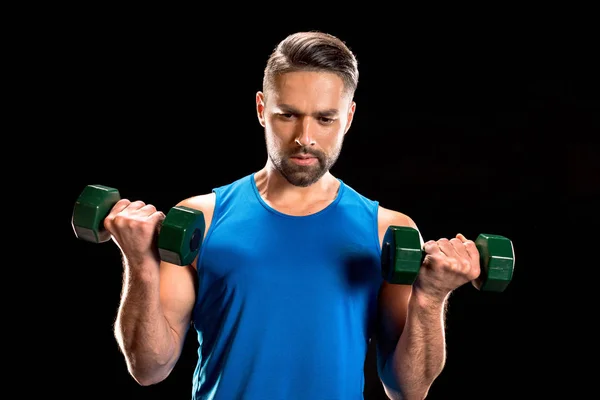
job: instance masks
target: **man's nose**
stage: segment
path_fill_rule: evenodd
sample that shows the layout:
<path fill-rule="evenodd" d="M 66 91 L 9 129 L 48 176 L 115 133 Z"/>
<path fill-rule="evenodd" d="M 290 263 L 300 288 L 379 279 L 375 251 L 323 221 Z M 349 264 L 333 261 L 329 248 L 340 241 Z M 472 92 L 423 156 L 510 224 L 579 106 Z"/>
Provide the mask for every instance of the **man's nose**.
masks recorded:
<path fill-rule="evenodd" d="M 300 131 L 295 139 L 295 143 L 300 146 L 311 146 L 315 144 L 314 135 L 312 131 L 314 123 L 309 117 L 304 117 L 300 126 Z"/>

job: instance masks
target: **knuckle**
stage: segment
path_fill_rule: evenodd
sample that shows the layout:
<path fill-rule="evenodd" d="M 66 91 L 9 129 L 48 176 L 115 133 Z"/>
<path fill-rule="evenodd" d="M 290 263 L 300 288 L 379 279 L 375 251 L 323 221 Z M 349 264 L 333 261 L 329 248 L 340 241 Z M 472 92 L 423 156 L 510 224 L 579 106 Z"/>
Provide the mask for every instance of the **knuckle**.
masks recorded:
<path fill-rule="evenodd" d="M 464 258 L 460 260 L 460 263 L 463 269 L 465 270 L 469 270 L 471 268 L 471 264 L 469 260 L 465 258 Z"/>
<path fill-rule="evenodd" d="M 434 267 L 439 265 L 443 265 L 444 260 L 444 256 L 440 254 L 431 254 L 433 255 L 429 255 L 431 262 L 430 264 Z"/>
<path fill-rule="evenodd" d="M 115 203 L 115 206 L 123 206 L 128 205 L 130 204 L 130 200 L 126 198 L 123 198 L 121 199 Z"/>
<path fill-rule="evenodd" d="M 449 268 L 453 271 L 459 270 L 460 268 L 460 263 L 455 259 L 453 258 L 448 260 L 448 264 Z"/>
<path fill-rule="evenodd" d="M 470 250 L 473 249 L 477 249 L 477 248 L 474 242 L 472 241 L 468 241 L 463 244 Z"/>
<path fill-rule="evenodd" d="M 112 225 L 119 227 L 121 227 L 127 224 L 128 218 L 121 214 L 117 214 L 119 215 L 114 216 L 112 220 Z"/>
<path fill-rule="evenodd" d="M 108 217 L 103 220 L 103 225 L 106 230 L 110 231 L 112 226 L 113 220 L 113 218 L 112 217 Z"/>
<path fill-rule="evenodd" d="M 436 254 L 432 254 L 428 256 L 429 260 L 428 259 L 427 265 L 431 270 L 436 271 L 440 271 L 446 268 L 447 262 L 444 256 L 442 255 Z"/>

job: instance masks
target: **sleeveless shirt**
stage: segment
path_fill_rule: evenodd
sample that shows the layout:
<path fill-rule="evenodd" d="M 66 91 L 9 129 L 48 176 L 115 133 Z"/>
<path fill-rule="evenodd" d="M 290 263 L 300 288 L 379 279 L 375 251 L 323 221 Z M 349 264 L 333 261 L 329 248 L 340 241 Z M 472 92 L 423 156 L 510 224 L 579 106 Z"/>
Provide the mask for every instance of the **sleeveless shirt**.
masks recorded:
<path fill-rule="evenodd" d="M 321 211 L 307 216 L 291 216 L 278 211 L 268 205 L 259 194 L 253 173 L 229 184 L 213 189 L 216 199 L 213 217 L 200 251 L 197 266 L 199 285 L 192 320 L 198 342 L 198 360 L 193 375 L 192 398 L 198 400 L 363 400 L 365 357 L 375 321 L 377 296 L 382 280 L 377 218 L 378 202 L 364 197 L 339 179 L 340 187 L 334 201 Z"/>

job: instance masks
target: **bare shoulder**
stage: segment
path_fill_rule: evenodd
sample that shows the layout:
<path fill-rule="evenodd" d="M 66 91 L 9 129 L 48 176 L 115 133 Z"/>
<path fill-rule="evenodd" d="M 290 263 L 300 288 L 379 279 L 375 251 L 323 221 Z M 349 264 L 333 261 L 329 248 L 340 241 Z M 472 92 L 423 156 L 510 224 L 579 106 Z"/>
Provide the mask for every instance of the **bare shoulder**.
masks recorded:
<path fill-rule="evenodd" d="M 215 204 L 215 193 L 206 193 L 186 198 L 178 202 L 176 206 L 183 206 L 199 210 L 205 214 L 209 213 L 212 214 Z"/>
<path fill-rule="evenodd" d="M 405 213 L 380 206 L 378 216 L 378 222 L 380 241 L 381 242 L 385 233 L 390 226 L 406 226 L 418 229 L 416 224 L 412 218 Z"/>
<path fill-rule="evenodd" d="M 198 210 L 202 212 L 205 220 L 205 235 L 207 231 L 208 233 L 209 226 L 212 219 L 215 206 L 215 202 L 216 196 L 214 193 L 207 193 L 189 197 L 182 200 L 177 203 L 177 206 L 183 206 L 191 208 Z"/>

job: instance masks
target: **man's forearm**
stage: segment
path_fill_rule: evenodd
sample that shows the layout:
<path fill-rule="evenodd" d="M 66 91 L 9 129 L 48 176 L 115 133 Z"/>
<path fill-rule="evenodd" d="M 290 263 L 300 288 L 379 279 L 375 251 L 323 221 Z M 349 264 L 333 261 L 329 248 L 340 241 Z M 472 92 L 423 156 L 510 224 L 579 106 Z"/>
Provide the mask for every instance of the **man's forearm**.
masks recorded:
<path fill-rule="evenodd" d="M 407 317 L 404 329 L 393 352 L 389 354 L 382 372 L 384 381 L 388 383 L 388 387 L 393 388 L 401 394 L 398 398 L 407 400 L 412 399 L 424 399 L 428 392 L 433 382 L 441 373 L 444 366 L 446 357 L 445 330 L 445 315 L 447 297 L 443 299 L 434 299 L 423 296 L 414 290 L 409 300 Z"/>
<path fill-rule="evenodd" d="M 131 268 L 126 266 L 124 275 L 123 290 L 121 301 L 115 323 L 115 337 L 125 357 L 130 374 L 141 384 L 147 385 L 162 380 L 169 372 L 171 362 L 176 352 L 176 344 L 171 330 L 160 307 L 158 266 L 153 266 L 149 268 Z"/>

